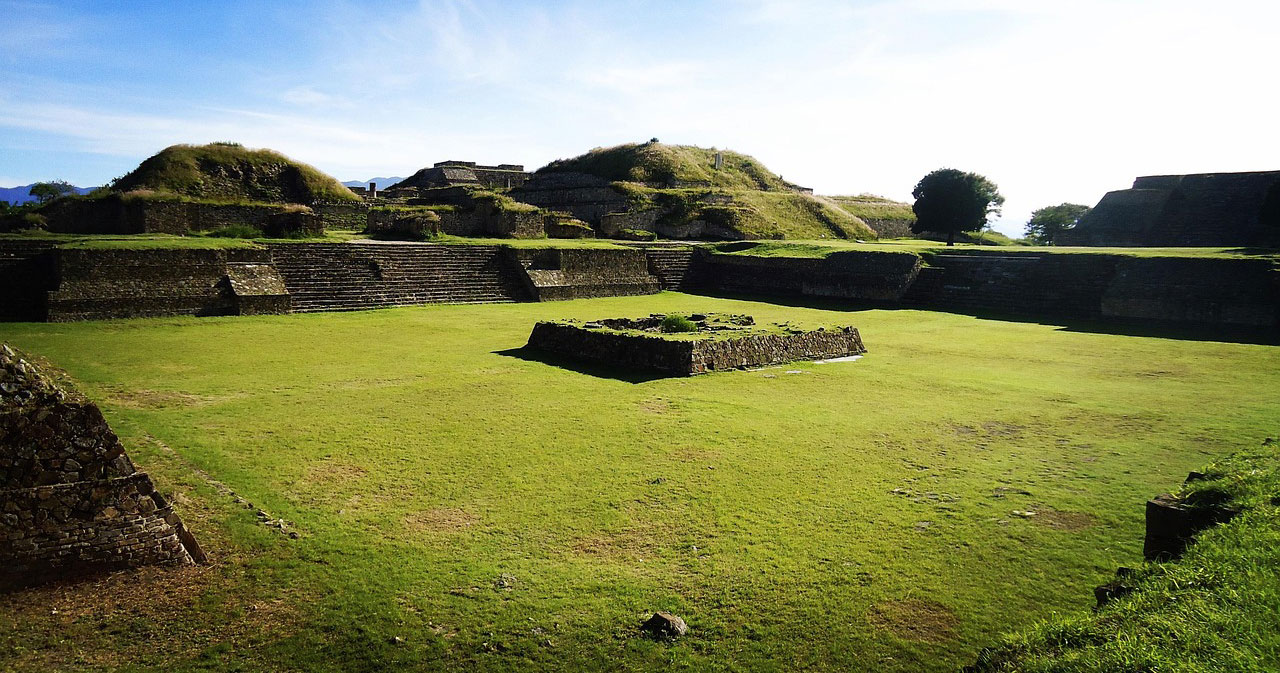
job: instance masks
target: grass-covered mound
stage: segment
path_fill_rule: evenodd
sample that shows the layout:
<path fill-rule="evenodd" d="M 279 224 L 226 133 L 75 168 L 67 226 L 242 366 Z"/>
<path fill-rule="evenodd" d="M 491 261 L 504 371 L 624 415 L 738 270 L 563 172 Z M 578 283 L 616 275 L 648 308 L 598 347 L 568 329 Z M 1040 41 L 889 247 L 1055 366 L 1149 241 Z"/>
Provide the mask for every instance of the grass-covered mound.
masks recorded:
<path fill-rule="evenodd" d="M 1280 670 L 1280 455 L 1274 446 L 1265 445 L 1260 449 L 1238 453 L 1205 469 L 1206 478 L 1186 484 L 1180 498 L 1191 507 L 1218 507 L 1241 511 L 1232 521 L 1201 533 L 1178 562 L 1146 565 L 1124 581 L 1133 591 L 1093 613 L 1049 620 L 1008 638 L 999 647 L 983 651 L 971 672 L 1179 671 L 1212 673 Z"/>
<path fill-rule="evenodd" d="M 827 197 L 849 213 L 864 220 L 895 220 L 902 221 L 908 224 L 916 220 L 911 204 L 891 200 L 887 198 L 869 194 L 862 194 L 854 196 L 844 196 L 840 195 Z"/>
<path fill-rule="evenodd" d="M 173 197 L 224 202 L 291 203 L 307 204 L 338 201 L 358 201 L 359 197 L 334 178 L 311 166 L 293 160 L 274 150 L 246 148 L 239 144 L 218 142 L 206 145 L 173 145 L 144 160 L 136 169 L 112 182 L 110 192 L 141 194 L 157 198 Z"/>
<path fill-rule="evenodd" d="M 577 157 L 557 160 L 537 170 L 537 174 L 560 172 L 586 173 L 612 181 L 637 182 L 665 186 L 674 186 L 683 183 L 696 183 L 719 188 L 788 191 L 788 184 L 753 157 L 735 152 L 687 145 L 670 145 L 654 142 L 641 144 L 626 144 L 605 148 L 597 148 Z M 723 156 L 723 167 L 715 169 L 715 157 L 718 152 Z"/>
<path fill-rule="evenodd" d="M 611 182 L 615 191 L 627 200 L 626 212 L 643 214 L 629 230 L 648 228 L 663 236 L 674 238 L 764 239 L 813 238 L 867 239 L 877 236 L 863 221 L 825 198 L 819 198 L 780 178 L 753 157 L 731 151 L 652 142 L 595 149 L 578 157 L 554 161 L 535 172 L 539 176 L 560 173 L 584 174 Z M 716 169 L 716 154 L 722 155 L 722 166 Z M 605 229 L 605 235 L 618 235 Z"/>

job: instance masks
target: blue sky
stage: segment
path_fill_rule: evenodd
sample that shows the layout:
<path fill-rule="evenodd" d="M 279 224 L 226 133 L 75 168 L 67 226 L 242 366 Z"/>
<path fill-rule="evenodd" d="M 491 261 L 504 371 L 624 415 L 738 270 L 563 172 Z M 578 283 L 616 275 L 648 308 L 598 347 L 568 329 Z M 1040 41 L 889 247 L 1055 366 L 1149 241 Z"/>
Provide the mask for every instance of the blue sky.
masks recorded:
<path fill-rule="evenodd" d="M 723 0 L 675 2 L 495 2 L 450 0 L 411 2 L 0 2 L 0 187 L 58 178 L 86 186 L 104 183 L 171 143 L 228 140 L 277 149 L 345 180 L 404 174 L 443 159 L 522 163 L 530 168 L 598 146 L 649 139 L 729 148 L 754 155 L 785 178 L 829 194 L 869 192 L 906 200 L 919 177 L 943 165 L 983 173 L 999 184 L 1008 201 L 998 229 L 1017 234 L 1031 209 L 1067 201 L 1090 204 L 1142 174 L 1280 169 L 1274 29 L 1280 22 L 1280 3 L 1251 0 L 1056 0 L 911 0 L 835 2 L 824 0 Z"/>

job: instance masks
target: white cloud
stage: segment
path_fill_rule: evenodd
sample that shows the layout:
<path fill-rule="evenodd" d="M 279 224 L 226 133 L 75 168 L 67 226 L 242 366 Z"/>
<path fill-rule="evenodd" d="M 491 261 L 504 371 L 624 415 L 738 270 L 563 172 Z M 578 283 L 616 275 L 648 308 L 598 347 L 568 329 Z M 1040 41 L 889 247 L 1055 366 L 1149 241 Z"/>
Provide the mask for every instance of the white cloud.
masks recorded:
<path fill-rule="evenodd" d="M 601 7 L 589 3 L 539 7 L 444 0 L 369 14 L 362 5 L 336 6 L 310 28 L 309 41 L 326 47 L 287 73 L 288 81 L 264 81 L 260 99 L 199 98 L 186 105 L 136 94 L 131 98 L 103 96 L 104 87 L 58 85 L 39 100 L 36 86 L 0 98 L 0 125 L 63 137 L 69 149 L 141 158 L 170 143 L 231 140 L 278 149 L 344 178 L 410 171 L 446 157 L 537 164 L 599 145 L 648 139 L 729 147 L 755 155 L 788 178 L 827 193 L 874 192 L 905 200 L 918 177 L 943 165 L 986 173 L 1008 197 L 1004 228 L 1015 233 L 1032 209 L 1065 201 L 1090 204 L 1142 173 L 1274 169 L 1280 135 L 1269 132 L 1280 94 L 1269 85 L 1274 51 L 1270 28 L 1280 22 L 1280 3 L 1222 0 L 1210 6 L 1188 0 L 901 0 L 870 2 L 803 0 L 724 1 L 718 6 L 682 5 L 680 19 L 649 6 Z"/>
<path fill-rule="evenodd" d="M 307 86 L 298 86 L 287 90 L 280 95 L 281 100 L 292 105 L 303 106 L 316 106 L 325 105 L 333 102 L 334 98 L 311 87 Z"/>

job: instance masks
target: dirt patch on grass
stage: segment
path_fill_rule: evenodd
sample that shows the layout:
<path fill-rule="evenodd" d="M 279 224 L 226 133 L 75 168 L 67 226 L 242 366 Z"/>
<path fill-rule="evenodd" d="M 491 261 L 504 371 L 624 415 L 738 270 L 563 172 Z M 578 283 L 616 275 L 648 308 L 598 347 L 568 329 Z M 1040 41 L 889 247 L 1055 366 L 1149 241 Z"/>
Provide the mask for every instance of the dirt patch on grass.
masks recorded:
<path fill-rule="evenodd" d="M 671 548 L 675 543 L 673 536 L 668 532 L 654 526 L 640 526 L 613 532 L 608 532 L 581 538 L 572 543 L 572 550 L 577 554 L 606 559 L 627 559 L 652 558 L 657 556 L 661 550 Z"/>
<path fill-rule="evenodd" d="M 171 408 L 186 408 L 201 407 L 218 402 L 234 398 L 234 396 L 203 396 L 175 391 L 135 390 L 114 389 L 106 392 L 104 400 L 106 404 L 129 409 L 146 410 L 155 410 Z"/>
<path fill-rule="evenodd" d="M 416 533 L 427 532 L 456 532 L 464 530 L 479 522 L 479 517 L 462 509 L 454 508 L 434 508 L 428 510 L 412 513 L 405 517 L 404 526 L 407 531 Z"/>
<path fill-rule="evenodd" d="M 718 451 L 707 449 L 692 447 L 683 447 L 676 450 L 672 455 L 681 462 L 691 463 L 715 461 L 721 458 L 722 454 Z"/>
<path fill-rule="evenodd" d="M 311 466 L 307 470 L 305 479 L 312 484 L 318 482 L 327 484 L 344 483 L 355 481 L 362 478 L 367 474 L 367 470 L 360 466 L 330 459 L 325 459 Z"/>
<path fill-rule="evenodd" d="M 982 424 L 982 428 L 987 435 L 997 437 L 1006 437 L 1011 438 L 1021 436 L 1026 429 L 1026 426 L 996 421 L 990 421 Z"/>
<path fill-rule="evenodd" d="M 654 398 L 641 401 L 639 405 L 641 411 L 651 414 L 665 414 L 670 412 L 671 408 L 669 404 L 666 400 L 659 398 Z"/>
<path fill-rule="evenodd" d="M 882 602 L 872 606 L 867 615 L 867 620 L 872 626 L 890 632 L 900 639 L 935 643 L 944 642 L 953 638 L 958 619 L 950 609 L 939 603 L 916 599 L 902 599 Z"/>
<path fill-rule="evenodd" d="M 0 660 L 0 668 L 17 671 L 114 668 L 172 661 L 172 649 L 187 643 L 223 642 L 231 645 L 257 643 L 282 638 L 297 631 L 301 618 L 298 606 L 306 602 L 279 596 L 268 597 L 228 577 L 219 566 L 152 566 L 53 584 L 49 584 L 0 596 L 0 632 L 7 632 L 13 641 L 27 644 L 14 659 Z M 166 648 L 157 649 L 156 642 L 166 643 Z"/>
<path fill-rule="evenodd" d="M 1032 521 L 1052 529 L 1072 532 L 1085 530 L 1098 524 L 1098 518 L 1089 513 L 1055 510 L 1046 508 L 1035 509 L 1035 516 Z"/>

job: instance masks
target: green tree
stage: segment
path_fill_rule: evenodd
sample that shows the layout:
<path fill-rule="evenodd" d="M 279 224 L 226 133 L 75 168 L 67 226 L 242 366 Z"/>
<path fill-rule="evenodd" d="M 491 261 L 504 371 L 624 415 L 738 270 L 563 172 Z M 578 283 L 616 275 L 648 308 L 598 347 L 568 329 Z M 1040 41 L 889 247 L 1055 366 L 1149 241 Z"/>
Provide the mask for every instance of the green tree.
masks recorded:
<path fill-rule="evenodd" d="M 947 168 L 943 168 L 932 172 L 922 178 L 913 190 L 915 221 L 911 226 L 914 233 L 935 232 L 947 234 L 947 246 L 953 246 L 956 232 L 981 230 L 987 225 L 989 216 L 999 214 L 1004 198 L 999 193 L 996 185 L 982 175 Z"/>
<path fill-rule="evenodd" d="M 1058 205 L 1041 208 L 1034 211 L 1025 228 L 1025 235 L 1028 240 L 1041 245 L 1053 245 L 1057 243 L 1057 237 L 1063 233 L 1075 227 L 1079 222 L 1091 209 L 1087 206 L 1070 203 L 1063 203 Z"/>
<path fill-rule="evenodd" d="M 55 181 L 33 183 L 29 191 L 29 195 L 36 197 L 39 203 L 43 204 L 61 196 L 73 193 L 75 188 L 68 182 L 61 180 L 53 180 Z"/>

